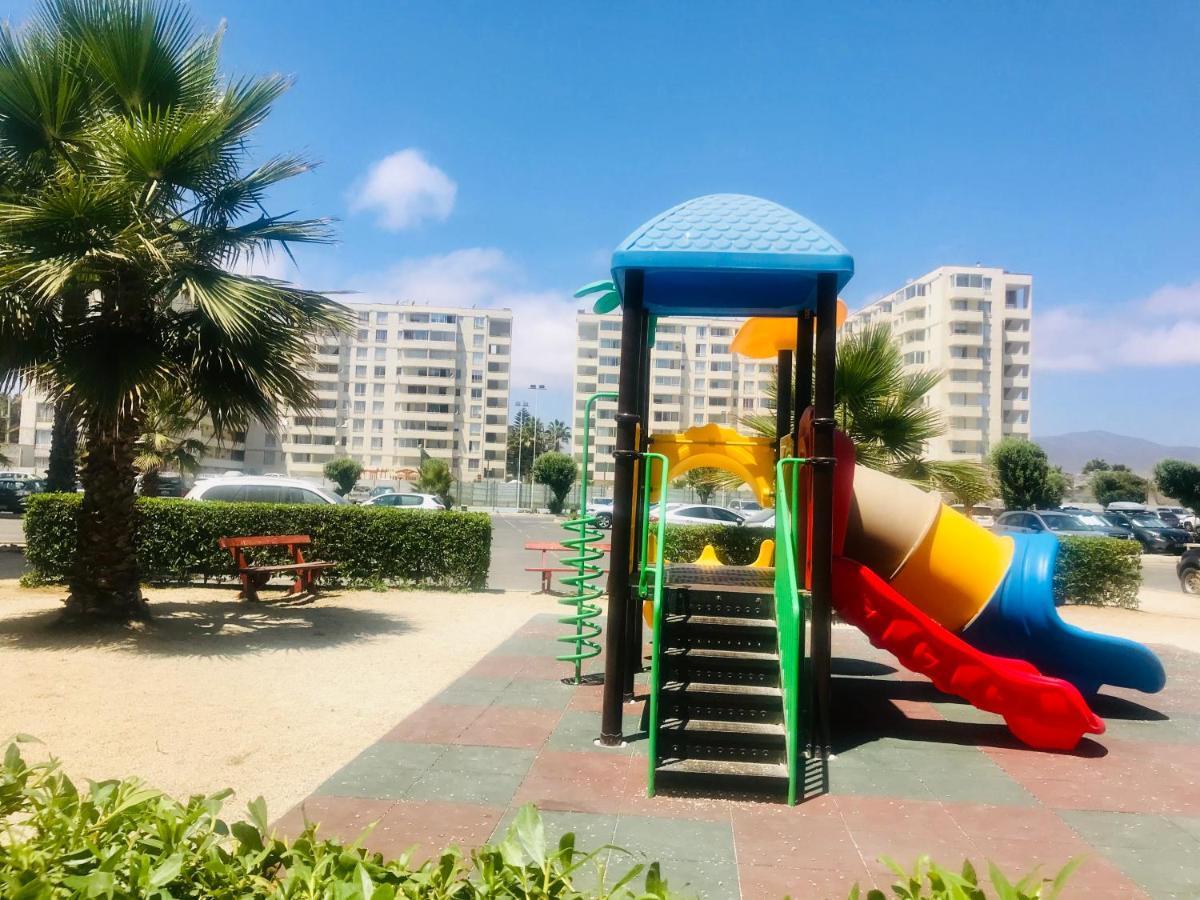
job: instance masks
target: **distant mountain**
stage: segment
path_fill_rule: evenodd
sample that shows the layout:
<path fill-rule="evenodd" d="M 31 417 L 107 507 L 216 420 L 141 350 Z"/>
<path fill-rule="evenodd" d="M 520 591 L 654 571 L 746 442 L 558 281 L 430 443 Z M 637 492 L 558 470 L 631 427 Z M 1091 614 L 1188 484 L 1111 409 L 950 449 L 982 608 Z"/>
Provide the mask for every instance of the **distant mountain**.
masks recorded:
<path fill-rule="evenodd" d="M 1104 459 L 1111 464 L 1123 464 L 1139 474 L 1149 475 L 1158 461 L 1167 458 L 1180 459 L 1200 464 L 1200 446 L 1168 446 L 1141 438 L 1101 431 L 1084 431 L 1051 436 L 1039 436 L 1032 439 L 1046 451 L 1051 464 L 1060 466 L 1069 473 L 1079 473 L 1086 462 L 1094 458 Z"/>

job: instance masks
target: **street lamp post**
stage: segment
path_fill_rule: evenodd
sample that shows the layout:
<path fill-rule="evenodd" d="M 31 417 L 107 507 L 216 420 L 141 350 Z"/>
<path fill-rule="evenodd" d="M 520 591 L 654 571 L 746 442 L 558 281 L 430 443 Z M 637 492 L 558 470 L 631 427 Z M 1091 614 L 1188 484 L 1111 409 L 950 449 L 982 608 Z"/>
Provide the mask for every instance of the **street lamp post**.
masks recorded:
<path fill-rule="evenodd" d="M 524 423 L 520 419 L 520 413 L 518 412 L 516 417 L 518 421 L 518 432 L 517 436 L 518 450 L 517 471 L 516 475 L 517 483 L 517 500 L 516 507 L 518 511 L 521 509 L 521 468 L 523 444 L 523 433 Z M 513 404 L 519 409 L 529 409 L 529 403 L 524 401 L 518 401 Z"/>
<path fill-rule="evenodd" d="M 539 392 L 545 391 L 547 387 L 543 384 L 530 384 L 529 389 L 533 394 L 533 455 L 536 459 L 538 446 L 538 420 L 537 416 L 538 396 Z M 532 511 L 534 506 L 533 499 L 533 491 L 532 474 L 531 481 L 530 502 Z"/>

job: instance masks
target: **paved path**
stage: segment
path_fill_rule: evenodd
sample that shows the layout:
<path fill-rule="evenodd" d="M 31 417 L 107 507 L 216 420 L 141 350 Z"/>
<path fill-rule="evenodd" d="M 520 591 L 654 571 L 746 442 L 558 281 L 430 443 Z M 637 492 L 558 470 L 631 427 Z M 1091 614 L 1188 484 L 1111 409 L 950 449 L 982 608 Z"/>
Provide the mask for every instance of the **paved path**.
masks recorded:
<path fill-rule="evenodd" d="M 562 685 L 554 617 L 538 615 L 437 697 L 327 779 L 309 799 L 283 817 L 280 829 L 293 834 L 306 816 L 326 831 L 350 839 L 378 820 L 365 844 L 393 856 L 417 843 L 428 854 L 452 842 L 471 847 L 500 835 L 519 805 L 536 802 L 552 835 L 573 830 L 589 849 L 611 841 L 645 859 L 659 859 L 671 887 L 714 898 L 845 897 L 852 883 L 885 887 L 892 880 L 878 857 L 888 855 L 909 864 L 925 852 L 952 868 L 969 856 L 983 872 L 989 858 L 1015 877 L 1038 864 L 1051 873 L 1075 855 L 1087 856 L 1064 897 L 1194 897 L 1200 874 L 1200 655 L 1160 647 L 1169 675 L 1167 691 L 1151 698 L 1117 690 L 1095 701 L 1109 731 L 1070 754 L 1040 753 L 1016 744 L 999 720 L 939 693 L 924 679 L 896 670 L 890 657 L 872 648 L 856 630 L 840 627 L 835 631 L 835 760 L 821 773 L 829 788 L 798 806 L 680 797 L 645 797 L 646 746 L 641 703 L 627 707 L 628 746 L 618 751 L 596 748 L 600 687 Z"/>
<path fill-rule="evenodd" d="M 24 544 L 23 520 L 19 517 L 6 513 L 0 513 L 0 545 L 13 543 L 18 544 Z"/>

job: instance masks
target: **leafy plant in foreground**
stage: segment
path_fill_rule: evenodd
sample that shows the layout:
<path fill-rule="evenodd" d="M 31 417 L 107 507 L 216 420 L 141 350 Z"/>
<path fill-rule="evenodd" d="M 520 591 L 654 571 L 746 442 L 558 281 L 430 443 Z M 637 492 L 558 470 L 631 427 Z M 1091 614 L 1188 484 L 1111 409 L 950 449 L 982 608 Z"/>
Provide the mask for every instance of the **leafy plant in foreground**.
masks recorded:
<path fill-rule="evenodd" d="M 990 896 L 979 884 L 977 873 L 969 861 L 965 861 L 959 873 L 937 865 L 927 856 L 921 856 L 910 873 L 892 859 L 884 857 L 883 861 L 901 879 L 892 885 L 892 896 L 901 900 L 986 900 Z M 1015 882 L 1010 882 L 994 863 L 989 863 L 989 875 L 996 900 L 1053 900 L 1059 896 L 1067 880 L 1082 862 L 1082 857 L 1076 857 L 1067 862 L 1052 879 L 1043 879 L 1037 869 Z M 871 890 L 863 894 L 856 883 L 849 895 L 849 900 L 886 900 L 887 895 L 881 890 Z"/>
<path fill-rule="evenodd" d="M 566 833 L 554 848 L 548 844 L 542 819 L 533 806 L 522 807 L 500 843 L 483 846 L 466 856 L 455 847 L 418 866 L 406 855 L 390 860 L 361 846 L 320 838 L 311 824 L 291 843 L 270 832 L 266 808 L 260 797 L 248 806 L 248 819 L 229 824 L 218 816 L 229 791 L 180 803 L 137 780 L 91 782 L 81 789 L 62 773 L 56 762 L 28 765 L 15 742 L 9 746 L 0 769 L 0 896 L 13 900 L 52 898 L 216 898 L 391 900 L 398 897 L 467 900 L 488 897 L 529 898 L 668 898 L 670 894 L 657 865 L 635 865 L 606 886 L 608 858 L 624 852 L 607 846 L 589 852 L 576 849 L 574 835 Z"/>

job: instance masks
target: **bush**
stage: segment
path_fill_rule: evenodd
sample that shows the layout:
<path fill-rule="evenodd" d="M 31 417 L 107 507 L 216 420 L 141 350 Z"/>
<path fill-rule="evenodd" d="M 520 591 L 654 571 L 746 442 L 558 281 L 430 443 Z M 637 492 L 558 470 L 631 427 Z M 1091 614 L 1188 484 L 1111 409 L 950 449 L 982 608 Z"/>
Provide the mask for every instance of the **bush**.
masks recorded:
<path fill-rule="evenodd" d="M 1112 538 L 1066 537 L 1060 539 L 1060 550 L 1054 578 L 1054 595 L 1056 604 L 1069 603 L 1104 606 L 1115 606 L 1133 609 L 1138 607 L 1138 592 L 1141 582 L 1141 544 L 1135 540 L 1123 540 Z"/>
<path fill-rule="evenodd" d="M 522 807 L 502 842 L 478 848 L 465 857 L 456 847 L 417 867 L 405 856 L 392 860 L 353 844 L 320 838 L 312 825 L 293 841 L 284 841 L 269 831 L 266 807 L 260 798 L 248 805 L 249 820 L 228 824 L 218 816 L 229 791 L 180 803 L 136 780 L 94 782 L 80 792 L 59 770 L 57 762 L 28 766 L 13 743 L 5 755 L 0 778 L 0 894 L 4 897 L 302 898 L 315 897 L 391 900 L 398 897 L 511 898 L 587 897 L 605 898 L 670 897 L 657 865 L 637 865 L 606 887 L 605 868 L 608 847 L 589 852 L 575 848 L 574 835 L 564 835 L 555 846 L 548 846 L 542 820 L 533 806 Z M 644 870 L 643 885 L 632 886 Z"/>
<path fill-rule="evenodd" d="M 1054 581 L 1055 602 L 1138 608 L 1137 592 L 1141 582 L 1141 548 L 1139 542 L 1105 538 L 1062 537 Z M 712 544 L 721 562 L 732 565 L 747 565 L 755 560 L 762 540 L 775 537 L 771 529 L 748 527 L 667 525 L 665 557 L 667 562 L 691 562 L 698 558 L 706 544 Z"/>
<path fill-rule="evenodd" d="M 224 536 L 307 534 L 314 540 L 309 557 L 338 563 L 323 581 L 349 586 L 423 586 L 478 590 L 485 587 L 490 560 L 491 522 L 485 513 L 433 512 L 352 506 L 202 502 L 175 499 L 141 498 L 137 502 L 136 546 L 143 579 L 153 583 L 187 583 L 197 578 L 234 577 L 232 554 L 218 547 L 217 540 Z M 74 557 L 79 496 L 72 494 L 33 495 L 25 518 L 26 556 L 37 582 L 64 581 Z"/>
<path fill-rule="evenodd" d="M 773 529 L 749 527 L 740 527 L 713 525 L 667 525 L 664 556 L 667 562 L 692 562 L 699 557 L 706 544 L 712 544 L 721 562 L 728 565 L 747 565 L 754 561 L 763 540 L 775 538 Z"/>

